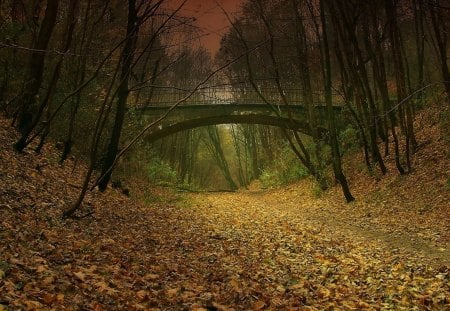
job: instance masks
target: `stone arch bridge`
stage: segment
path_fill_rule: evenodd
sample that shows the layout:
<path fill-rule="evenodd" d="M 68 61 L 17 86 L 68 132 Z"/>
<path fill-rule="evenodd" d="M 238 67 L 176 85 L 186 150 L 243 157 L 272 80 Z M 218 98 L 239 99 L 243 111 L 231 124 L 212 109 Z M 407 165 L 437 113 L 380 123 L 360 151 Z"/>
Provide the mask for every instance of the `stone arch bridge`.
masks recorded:
<path fill-rule="evenodd" d="M 310 135 L 306 108 L 298 95 L 294 97 L 290 96 L 288 105 L 281 103 L 280 99 L 270 98 L 269 104 L 255 97 L 248 98 L 234 97 L 225 99 L 212 95 L 192 98 L 180 104 L 171 111 L 172 112 L 144 137 L 147 142 L 152 142 L 157 140 L 182 131 L 204 126 L 226 124 L 258 124 L 278 127 L 297 131 Z M 142 115 L 148 122 L 156 120 L 166 113 L 179 99 L 173 98 L 158 101 L 154 99 L 162 97 L 154 95 L 153 100 L 139 105 L 136 109 L 138 114 Z M 319 134 L 326 134 L 326 108 L 322 94 L 316 94 L 314 101 L 314 106 L 316 110 L 319 122 Z M 337 101 L 339 96 L 335 96 L 335 104 L 333 108 L 336 114 L 341 114 L 343 109 L 342 103 Z M 298 94 L 300 90 L 295 90 Z"/>

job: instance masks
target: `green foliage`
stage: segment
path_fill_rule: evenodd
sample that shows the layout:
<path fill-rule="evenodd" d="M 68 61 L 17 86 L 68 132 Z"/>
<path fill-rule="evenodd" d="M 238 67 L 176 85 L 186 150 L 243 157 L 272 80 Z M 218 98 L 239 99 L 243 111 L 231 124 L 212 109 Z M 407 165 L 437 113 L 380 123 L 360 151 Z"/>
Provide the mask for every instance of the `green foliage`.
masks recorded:
<path fill-rule="evenodd" d="M 320 168 L 323 170 L 324 168 L 332 163 L 332 150 L 330 145 L 326 144 L 325 144 L 321 146 L 320 151 L 320 159 L 321 163 L 318 164 L 320 164 L 319 167 Z"/>
<path fill-rule="evenodd" d="M 319 198 L 324 194 L 324 189 L 322 189 L 318 183 L 314 183 L 313 190 L 312 188 L 312 192 L 314 196 L 314 197 Z"/>
<path fill-rule="evenodd" d="M 267 169 L 266 169 L 262 171 L 260 178 L 261 183 L 262 187 L 266 189 L 269 188 L 273 188 L 281 186 L 282 184 L 278 175 L 276 171 Z"/>
<path fill-rule="evenodd" d="M 200 189 L 196 185 L 190 184 L 186 182 L 182 183 L 180 183 L 177 185 L 177 189 L 180 191 L 188 191 L 186 192 L 193 191 L 199 191 Z"/>
<path fill-rule="evenodd" d="M 150 193 L 146 193 L 142 200 L 146 205 L 152 205 L 152 204 L 165 202 L 165 198 Z"/>
<path fill-rule="evenodd" d="M 263 188 L 275 188 L 307 177 L 309 175 L 307 169 L 302 165 L 298 159 L 294 158 L 289 161 L 285 162 L 279 161 L 269 168 L 263 170 L 259 179 Z"/>
<path fill-rule="evenodd" d="M 339 139 L 341 147 L 341 153 L 344 154 L 352 152 L 358 150 L 360 145 L 358 131 L 355 129 L 350 125 L 348 125 L 346 129 L 340 132 L 339 137 Z"/>
<path fill-rule="evenodd" d="M 162 184 L 167 184 L 172 185 L 176 184 L 177 180 L 177 175 L 175 171 L 165 162 L 158 158 L 153 158 L 147 167 L 147 171 L 150 181 L 155 183 Z"/>
<path fill-rule="evenodd" d="M 0 280 L 2 280 L 4 278 L 11 268 L 11 267 L 6 261 L 0 260 Z"/>

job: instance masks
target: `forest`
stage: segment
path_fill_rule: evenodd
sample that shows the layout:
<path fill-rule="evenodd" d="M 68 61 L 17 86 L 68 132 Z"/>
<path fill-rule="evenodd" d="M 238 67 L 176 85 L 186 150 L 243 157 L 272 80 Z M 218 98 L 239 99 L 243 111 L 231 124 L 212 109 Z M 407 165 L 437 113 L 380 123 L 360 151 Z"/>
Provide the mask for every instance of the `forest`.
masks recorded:
<path fill-rule="evenodd" d="M 450 306 L 450 3 L 446 0 L 241 0 L 237 12 L 226 11 L 223 1 L 205 1 L 229 23 L 221 35 L 220 48 L 213 52 L 201 39 L 211 34 L 197 22 L 200 12 L 187 0 L 0 0 L 0 310 L 447 310 Z"/>

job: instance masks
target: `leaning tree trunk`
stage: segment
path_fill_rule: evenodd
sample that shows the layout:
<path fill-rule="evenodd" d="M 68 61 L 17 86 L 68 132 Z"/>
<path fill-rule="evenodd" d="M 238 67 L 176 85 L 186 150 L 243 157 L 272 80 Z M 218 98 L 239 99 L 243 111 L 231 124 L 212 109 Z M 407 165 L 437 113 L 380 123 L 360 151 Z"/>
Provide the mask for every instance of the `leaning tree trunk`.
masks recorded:
<path fill-rule="evenodd" d="M 82 98 L 82 90 L 76 93 L 76 98 L 72 100 L 70 107 L 70 113 L 66 135 L 63 144 L 63 149 L 59 163 L 62 164 L 67 158 L 71 152 L 74 142 L 75 123 L 77 114 Z M 86 6 L 84 13 L 84 20 L 79 47 L 80 54 L 84 54 L 81 52 L 88 49 L 92 44 L 96 23 L 93 24 L 88 35 L 88 25 L 89 15 L 92 11 L 91 4 L 92 0 L 88 0 Z M 88 60 L 86 56 L 80 56 L 77 61 L 75 78 L 75 88 L 79 88 L 85 81 L 87 65 Z M 101 16 L 103 16 L 105 12 L 103 9 Z"/>
<path fill-rule="evenodd" d="M 138 23 L 138 18 L 136 8 L 136 0 L 128 0 L 128 11 L 127 36 L 121 58 L 121 72 L 118 90 L 117 93 L 117 100 L 115 120 L 105 159 L 103 165 L 100 179 L 98 185 L 100 191 L 104 191 L 106 188 L 112 173 L 110 168 L 111 168 L 118 152 L 118 148 L 126 110 L 126 106 L 129 93 L 129 79 L 132 68 L 133 57 L 136 47 L 137 35 L 139 31 Z"/>
<path fill-rule="evenodd" d="M 76 24 L 76 17 L 78 1 L 76 0 L 70 0 L 69 6 L 69 10 L 67 15 L 66 28 L 64 36 L 65 37 L 62 46 L 62 50 L 63 54 L 60 55 L 52 74 L 52 77 L 45 96 L 41 104 L 41 109 L 47 109 L 47 119 L 45 123 L 45 129 L 41 136 L 40 141 L 35 151 L 39 153 L 43 146 L 46 138 L 50 133 L 50 122 L 49 118 L 51 109 L 51 102 L 55 92 L 61 73 L 63 63 L 65 59 L 65 55 L 69 50 L 71 46 Z M 27 145 L 31 142 L 27 141 L 26 143 Z M 34 124 L 34 128 L 35 126 L 38 124 Z"/>

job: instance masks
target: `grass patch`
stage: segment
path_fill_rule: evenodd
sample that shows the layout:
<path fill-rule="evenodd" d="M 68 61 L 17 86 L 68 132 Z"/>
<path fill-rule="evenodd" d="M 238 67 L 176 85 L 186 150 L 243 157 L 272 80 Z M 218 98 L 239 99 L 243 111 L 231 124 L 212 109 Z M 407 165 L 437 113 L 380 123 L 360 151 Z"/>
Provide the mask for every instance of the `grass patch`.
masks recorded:
<path fill-rule="evenodd" d="M 312 189 L 312 192 L 315 198 L 319 198 L 322 197 L 325 191 L 316 183 L 315 183 Z"/>

